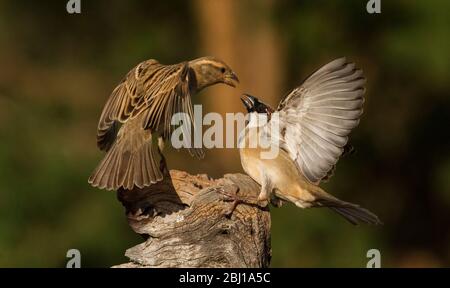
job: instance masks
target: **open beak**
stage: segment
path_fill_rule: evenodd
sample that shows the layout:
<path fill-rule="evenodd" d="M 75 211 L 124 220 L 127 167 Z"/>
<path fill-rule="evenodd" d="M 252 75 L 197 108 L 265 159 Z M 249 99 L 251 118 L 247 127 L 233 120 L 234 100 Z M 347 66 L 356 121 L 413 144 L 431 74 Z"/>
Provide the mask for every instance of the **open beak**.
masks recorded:
<path fill-rule="evenodd" d="M 248 94 L 243 94 L 240 98 L 247 110 L 249 112 L 253 110 L 255 102 L 253 101 L 254 97 Z"/>
<path fill-rule="evenodd" d="M 233 87 L 236 87 L 239 82 L 239 80 L 236 74 L 232 71 L 231 71 L 225 76 L 224 83 L 226 84 Z"/>

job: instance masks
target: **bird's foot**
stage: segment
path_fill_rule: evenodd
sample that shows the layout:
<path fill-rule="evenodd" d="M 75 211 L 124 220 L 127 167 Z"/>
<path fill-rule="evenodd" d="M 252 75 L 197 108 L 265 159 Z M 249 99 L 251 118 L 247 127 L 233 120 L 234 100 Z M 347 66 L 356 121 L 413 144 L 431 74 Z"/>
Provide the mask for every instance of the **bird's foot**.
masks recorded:
<path fill-rule="evenodd" d="M 258 200 L 259 206 L 264 207 L 266 207 L 269 203 L 278 208 L 282 206 L 284 201 L 274 195 L 273 193 L 267 193 L 267 190 L 262 190 L 258 196 Z"/>
<path fill-rule="evenodd" d="M 224 211 L 224 215 L 228 217 L 230 217 L 236 208 L 240 203 L 240 200 L 237 194 L 239 190 L 239 187 L 232 185 L 229 186 L 231 187 L 222 187 L 217 191 L 220 195 L 220 200 L 224 201 L 225 202 L 231 202 L 231 205 Z"/>
<path fill-rule="evenodd" d="M 220 188 L 219 192 L 221 196 L 221 200 L 227 202 L 231 202 L 231 205 L 225 210 L 224 215 L 230 217 L 236 208 L 240 204 L 246 204 L 252 206 L 257 206 L 263 208 L 267 207 L 268 201 L 261 200 L 254 197 L 250 197 L 238 195 L 239 189 L 240 188 L 234 185 L 229 186 Z"/>

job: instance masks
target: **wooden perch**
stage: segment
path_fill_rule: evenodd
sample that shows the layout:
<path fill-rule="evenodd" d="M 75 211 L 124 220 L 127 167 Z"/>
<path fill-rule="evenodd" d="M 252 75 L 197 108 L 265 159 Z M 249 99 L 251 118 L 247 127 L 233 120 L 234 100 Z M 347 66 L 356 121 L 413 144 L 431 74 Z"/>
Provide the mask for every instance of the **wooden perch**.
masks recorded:
<path fill-rule="evenodd" d="M 258 196 L 261 187 L 249 177 L 242 174 L 227 174 L 223 178 L 214 180 L 205 175 L 192 175 L 181 171 L 171 170 L 162 182 L 143 189 L 123 190 L 118 190 L 118 198 L 125 207 L 129 224 L 135 232 L 144 236 L 146 241 L 127 250 L 125 255 L 130 259 L 129 263 L 118 265 L 113 267 L 268 267 L 271 259 L 270 232 L 270 214 L 268 209 L 262 209 L 256 205 L 240 204 L 232 211 L 233 204 L 226 195 L 236 195 L 241 199 L 246 199 L 250 202 Z"/>

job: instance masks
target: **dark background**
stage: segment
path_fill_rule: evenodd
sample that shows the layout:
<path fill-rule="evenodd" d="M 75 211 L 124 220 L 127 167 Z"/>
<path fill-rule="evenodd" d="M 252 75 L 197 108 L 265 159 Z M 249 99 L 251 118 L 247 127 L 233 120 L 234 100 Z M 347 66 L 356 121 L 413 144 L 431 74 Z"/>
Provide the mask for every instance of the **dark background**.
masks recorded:
<path fill-rule="evenodd" d="M 450 122 L 450 1 L 382 1 L 382 14 L 366 13 L 366 1 L 229 1 L 225 0 L 167 1 L 82 1 L 82 14 L 69 16 L 65 8 L 67 1 L 0 1 L 0 267 L 64 267 L 66 250 L 78 248 L 82 255 L 82 266 L 109 266 L 125 262 L 124 250 L 142 241 L 127 225 L 123 210 L 114 193 L 91 188 L 86 180 L 103 155 L 95 146 L 96 125 L 103 106 L 111 91 L 129 69 L 142 60 L 153 58 L 168 64 L 212 54 L 229 63 L 240 77 L 241 83 L 237 90 L 224 86 L 211 88 L 194 98 L 195 103 L 204 103 L 204 112 L 244 112 L 238 96 L 243 92 L 255 94 L 275 106 L 283 95 L 296 86 L 315 69 L 337 57 L 346 56 L 364 69 L 367 80 L 365 112 L 359 127 L 350 136 L 357 153 L 341 160 L 331 181 L 322 187 L 342 199 L 360 204 L 378 214 L 385 224 L 380 227 L 353 227 L 331 212 L 321 209 L 302 210 L 290 205 L 272 211 L 272 267 L 365 267 L 367 249 L 380 249 L 383 267 L 437 267 L 450 265 L 450 139 L 448 126 Z M 237 149 L 218 149 L 207 151 L 207 157 L 201 161 L 191 158 L 186 152 L 167 149 L 169 167 L 219 177 L 225 173 L 242 171 Z"/>

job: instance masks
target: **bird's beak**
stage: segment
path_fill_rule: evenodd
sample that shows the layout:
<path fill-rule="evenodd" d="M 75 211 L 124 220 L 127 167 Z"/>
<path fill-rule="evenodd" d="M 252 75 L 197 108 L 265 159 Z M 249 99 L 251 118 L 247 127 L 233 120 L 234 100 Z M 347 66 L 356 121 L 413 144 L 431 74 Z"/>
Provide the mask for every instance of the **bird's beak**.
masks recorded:
<path fill-rule="evenodd" d="M 230 71 L 225 75 L 224 82 L 226 84 L 233 87 L 236 87 L 239 82 L 239 80 L 236 74 L 232 71 Z"/>
<path fill-rule="evenodd" d="M 246 108 L 248 112 L 252 111 L 252 110 L 254 106 L 253 96 L 252 96 L 248 94 L 243 94 L 240 98 Z"/>

